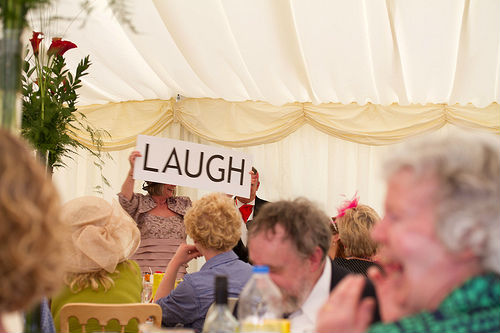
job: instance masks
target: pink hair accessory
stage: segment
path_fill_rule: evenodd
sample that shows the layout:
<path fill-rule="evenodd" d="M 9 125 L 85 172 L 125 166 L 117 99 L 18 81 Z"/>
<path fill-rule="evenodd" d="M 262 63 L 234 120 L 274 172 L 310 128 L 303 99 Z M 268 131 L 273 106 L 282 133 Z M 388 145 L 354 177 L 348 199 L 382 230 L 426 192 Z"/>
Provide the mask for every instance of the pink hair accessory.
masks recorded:
<path fill-rule="evenodd" d="M 337 211 L 338 213 L 336 217 L 336 218 L 344 216 L 346 211 L 349 209 L 355 208 L 357 207 L 359 202 L 359 198 L 356 193 L 353 198 L 352 200 L 348 200 L 344 201 Z"/>

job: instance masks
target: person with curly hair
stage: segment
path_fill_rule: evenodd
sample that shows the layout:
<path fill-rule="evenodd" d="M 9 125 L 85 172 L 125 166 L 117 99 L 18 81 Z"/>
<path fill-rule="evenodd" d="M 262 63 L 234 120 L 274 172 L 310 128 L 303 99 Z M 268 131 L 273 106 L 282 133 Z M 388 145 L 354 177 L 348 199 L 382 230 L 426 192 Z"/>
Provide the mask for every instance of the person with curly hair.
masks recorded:
<path fill-rule="evenodd" d="M 206 314 L 210 305 L 215 301 L 214 279 L 216 275 L 226 275 L 228 279 L 228 297 L 237 297 L 252 274 L 252 266 L 240 260 L 232 250 L 240 238 L 241 232 L 241 217 L 231 198 L 221 193 L 213 193 L 203 197 L 194 203 L 192 208 L 186 213 L 184 220 L 187 233 L 194 241 L 194 245 L 182 244 L 166 268 L 165 276 L 157 290 L 155 300 L 163 309 L 163 326 L 176 326 L 180 324 L 184 326 L 193 328 L 198 332 L 202 330 Z M 184 280 L 174 290 L 175 277 L 180 266 L 199 256 L 204 256 L 206 262 L 198 272 L 185 275 Z"/>
<path fill-rule="evenodd" d="M 141 301 L 142 281 L 141 273 L 137 263 L 129 259 L 139 246 L 140 240 L 140 233 L 134 221 L 120 206 L 117 202 L 109 203 L 101 198 L 89 196 L 74 199 L 64 204 L 61 210 L 61 218 L 70 228 L 70 234 L 65 240 L 67 249 L 63 261 L 67 270 L 64 280 L 65 286 L 52 300 L 51 308 L 57 330 L 60 330 L 60 310 L 66 303 L 137 303 Z M 100 330 L 100 326 L 96 320 L 89 320 L 85 330 L 89 332 Z M 81 326 L 74 318 L 70 318 L 69 327 L 71 332 L 81 331 Z M 120 331 L 120 326 L 115 322 L 110 322 L 106 327 L 106 331 Z M 137 332 L 137 321 L 133 321 L 126 326 L 126 332 Z"/>
<path fill-rule="evenodd" d="M 0 150 L 2 154 L 0 161 L 0 272 L 1 279 L 0 288 L 0 332 L 6 332 L 10 330 L 9 325 L 4 319 L 6 314 L 28 310 L 44 296 L 50 296 L 59 288 L 64 269 L 61 263 L 62 255 L 64 251 L 62 240 L 65 234 L 65 226 L 59 216 L 60 205 L 58 193 L 41 165 L 34 159 L 33 154 L 22 140 L 0 128 Z M 22 318 L 18 317 L 18 322 L 22 324 Z"/>

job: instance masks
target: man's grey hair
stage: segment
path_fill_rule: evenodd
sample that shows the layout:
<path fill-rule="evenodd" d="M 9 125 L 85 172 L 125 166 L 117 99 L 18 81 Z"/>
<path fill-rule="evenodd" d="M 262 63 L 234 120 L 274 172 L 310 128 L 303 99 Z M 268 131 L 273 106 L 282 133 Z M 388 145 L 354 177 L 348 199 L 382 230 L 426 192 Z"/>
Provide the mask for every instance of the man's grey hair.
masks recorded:
<path fill-rule="evenodd" d="M 417 178 L 434 177 L 438 183 L 438 188 L 435 198 L 437 202 L 437 234 L 445 246 L 454 252 L 469 247 L 480 259 L 484 270 L 500 273 L 500 137 L 496 135 L 455 129 L 446 134 L 438 133 L 424 136 L 416 140 L 411 140 L 391 153 L 384 165 L 385 175 L 387 179 L 402 169 L 411 169 Z"/>
<path fill-rule="evenodd" d="M 292 201 L 284 200 L 265 204 L 259 211 L 248 232 L 248 242 L 251 242 L 251 238 L 262 232 L 275 232 L 276 225 L 281 225 L 285 231 L 286 239 L 290 240 L 301 257 L 306 258 L 312 254 L 318 245 L 323 252 L 322 258 L 325 258 L 330 246 L 331 234 L 329 227 L 330 219 L 325 213 L 309 200 L 305 198 L 298 198 Z"/>

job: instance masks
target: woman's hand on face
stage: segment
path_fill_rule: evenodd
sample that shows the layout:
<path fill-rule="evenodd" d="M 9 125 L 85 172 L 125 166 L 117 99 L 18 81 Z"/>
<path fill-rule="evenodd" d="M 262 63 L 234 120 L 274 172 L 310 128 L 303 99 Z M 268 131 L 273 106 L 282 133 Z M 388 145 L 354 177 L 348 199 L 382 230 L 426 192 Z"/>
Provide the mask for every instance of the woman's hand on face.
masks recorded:
<path fill-rule="evenodd" d="M 328 333 L 341 332 L 343 333 L 348 332 L 353 333 L 366 331 L 373 317 L 373 313 L 375 308 L 375 300 L 371 298 L 360 299 L 365 282 L 364 277 L 360 276 L 350 275 L 342 279 L 342 280 L 331 293 L 329 298 L 326 303 L 322 306 L 318 314 L 316 328 L 315 332 L 323 332 Z"/>
<path fill-rule="evenodd" d="M 136 158 L 138 157 L 142 157 L 141 153 L 138 151 L 132 151 L 130 155 L 129 156 L 129 162 L 132 169 L 134 168 Z"/>
<path fill-rule="evenodd" d="M 195 245 L 182 243 L 183 244 L 180 244 L 172 260 L 175 258 L 176 262 L 180 265 L 188 263 L 191 260 L 195 258 L 202 256 L 202 255 L 198 250 Z"/>
<path fill-rule="evenodd" d="M 387 275 L 378 268 L 374 266 L 368 269 L 368 276 L 372 282 L 375 288 L 379 306 L 382 322 L 392 322 L 412 313 L 410 310 L 404 308 L 399 300 L 402 297 L 401 288 L 395 288 L 396 284 L 400 283 L 395 275 L 399 273 L 392 273 L 391 275 Z"/>

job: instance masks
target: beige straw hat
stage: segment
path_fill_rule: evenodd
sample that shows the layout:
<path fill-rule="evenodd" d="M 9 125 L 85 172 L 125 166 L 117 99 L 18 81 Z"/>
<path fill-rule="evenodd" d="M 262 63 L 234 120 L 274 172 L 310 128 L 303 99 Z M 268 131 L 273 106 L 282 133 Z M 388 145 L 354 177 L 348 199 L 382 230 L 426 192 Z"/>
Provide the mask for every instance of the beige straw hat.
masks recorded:
<path fill-rule="evenodd" d="M 65 264 L 69 272 L 80 273 L 97 271 L 104 269 L 110 273 L 114 272 L 118 263 L 126 260 L 135 253 L 140 243 L 140 233 L 134 221 L 121 207 L 114 199 L 112 205 L 102 198 L 87 196 L 74 199 L 64 204 L 61 210 L 61 219 L 70 226 L 70 234 L 65 255 Z"/>

